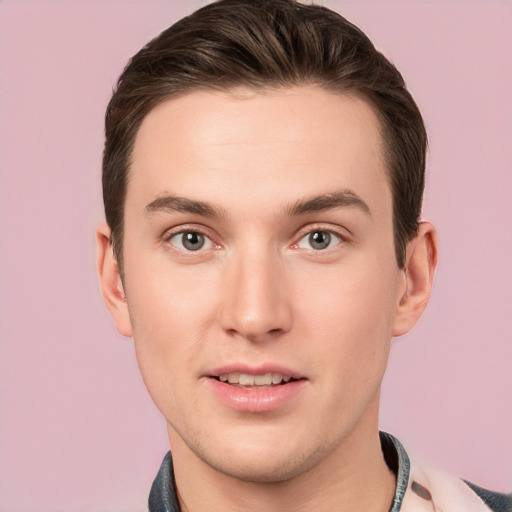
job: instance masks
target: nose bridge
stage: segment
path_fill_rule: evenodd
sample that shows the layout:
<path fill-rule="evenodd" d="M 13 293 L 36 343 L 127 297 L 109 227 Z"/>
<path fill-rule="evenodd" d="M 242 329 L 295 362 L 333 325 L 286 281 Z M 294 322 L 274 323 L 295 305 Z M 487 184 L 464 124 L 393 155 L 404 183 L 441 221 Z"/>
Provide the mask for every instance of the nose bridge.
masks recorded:
<path fill-rule="evenodd" d="M 243 337 L 255 341 L 264 340 L 276 336 L 289 330 L 291 325 L 291 310 L 288 296 L 286 292 L 286 282 L 282 259 L 278 253 L 267 245 L 259 244 L 252 241 L 234 251 L 227 264 L 226 280 L 224 288 L 221 320 L 223 328 L 232 333 L 237 333 Z"/>

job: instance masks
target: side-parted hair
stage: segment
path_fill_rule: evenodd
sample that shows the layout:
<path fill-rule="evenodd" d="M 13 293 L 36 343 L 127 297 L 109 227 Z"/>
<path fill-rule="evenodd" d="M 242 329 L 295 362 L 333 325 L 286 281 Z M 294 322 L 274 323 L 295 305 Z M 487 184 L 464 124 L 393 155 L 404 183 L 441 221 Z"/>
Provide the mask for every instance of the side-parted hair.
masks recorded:
<path fill-rule="evenodd" d="M 317 86 L 329 92 L 356 95 L 368 101 L 379 118 L 389 181 L 393 197 L 393 221 L 395 250 L 398 267 L 404 268 L 406 245 L 416 234 L 422 205 L 427 144 L 427 135 L 421 115 L 399 72 L 373 45 L 364 33 L 337 13 L 322 6 L 301 4 L 294 0 L 219 0 L 200 9 L 171 26 L 141 49 L 129 62 L 120 77 L 106 111 L 105 124 L 106 139 L 103 160 L 103 195 L 106 219 L 111 231 L 111 238 L 114 254 L 122 272 L 122 255 L 124 207 L 132 153 L 137 132 L 145 116 L 159 103 L 198 90 L 230 90 L 241 86 L 255 91 L 294 86 Z"/>

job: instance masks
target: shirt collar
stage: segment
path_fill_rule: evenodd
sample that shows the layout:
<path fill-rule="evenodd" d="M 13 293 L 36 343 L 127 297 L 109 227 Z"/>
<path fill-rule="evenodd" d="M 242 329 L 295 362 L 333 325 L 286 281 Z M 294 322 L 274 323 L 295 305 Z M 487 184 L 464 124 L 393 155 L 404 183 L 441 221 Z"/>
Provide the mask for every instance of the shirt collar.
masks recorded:
<path fill-rule="evenodd" d="M 389 512 L 399 512 L 408 485 L 410 470 L 410 460 L 406 451 L 402 444 L 392 435 L 384 432 L 380 432 L 380 440 L 384 458 L 388 466 L 396 476 L 397 480 L 393 502 Z"/>

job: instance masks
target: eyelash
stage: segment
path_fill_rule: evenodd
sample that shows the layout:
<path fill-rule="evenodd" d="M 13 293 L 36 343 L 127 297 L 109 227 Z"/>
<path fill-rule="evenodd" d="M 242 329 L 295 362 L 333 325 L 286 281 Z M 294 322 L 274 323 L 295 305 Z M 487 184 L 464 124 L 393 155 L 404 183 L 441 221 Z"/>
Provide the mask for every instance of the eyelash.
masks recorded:
<path fill-rule="evenodd" d="M 164 241 L 168 243 L 176 250 L 183 254 L 191 255 L 203 253 L 206 249 L 203 249 L 204 244 L 200 246 L 197 250 L 189 250 L 185 248 L 178 248 L 172 243 L 172 239 L 176 237 L 181 236 L 181 240 L 183 241 L 183 236 L 187 234 L 194 234 L 201 235 L 204 239 L 204 243 L 208 243 L 212 245 L 208 249 L 213 249 L 218 248 L 221 246 L 215 243 L 210 235 L 206 231 L 202 229 L 197 226 L 193 226 L 187 227 L 180 226 L 179 230 L 174 231 L 168 231 L 164 236 Z"/>
<path fill-rule="evenodd" d="M 204 253 L 206 250 L 217 249 L 222 246 L 213 241 L 212 237 L 204 230 L 196 226 L 185 227 L 180 226 L 179 230 L 166 232 L 164 236 L 164 241 L 168 243 L 177 251 L 182 254 L 191 255 Z M 290 247 L 293 249 L 301 249 L 299 245 L 301 241 L 311 236 L 316 233 L 324 233 L 329 235 L 329 244 L 332 240 L 332 236 L 336 237 L 339 241 L 333 247 L 319 248 L 310 247 L 303 249 L 307 251 L 317 253 L 329 251 L 342 244 L 349 242 L 349 238 L 347 234 L 331 227 L 327 228 L 323 226 L 309 226 L 301 232 L 300 237 Z M 186 234 L 197 234 L 204 237 L 204 242 L 197 250 L 190 250 L 186 248 L 179 248 L 172 243 L 172 239 L 179 236 L 183 237 Z M 210 244 L 212 245 L 204 249 L 204 243 Z"/>
<path fill-rule="evenodd" d="M 309 248 L 305 248 L 306 251 L 316 253 L 327 252 L 342 244 L 349 242 L 349 238 L 347 234 L 337 229 L 333 229 L 333 227 L 327 227 L 320 225 L 315 226 L 308 226 L 306 230 L 303 231 L 297 241 L 293 245 L 292 243 L 292 248 L 300 248 L 299 244 L 303 240 L 311 236 L 316 233 L 323 233 L 329 235 L 330 242 L 333 235 L 338 239 L 338 243 L 333 246 L 320 249 L 314 248 L 310 246 Z"/>

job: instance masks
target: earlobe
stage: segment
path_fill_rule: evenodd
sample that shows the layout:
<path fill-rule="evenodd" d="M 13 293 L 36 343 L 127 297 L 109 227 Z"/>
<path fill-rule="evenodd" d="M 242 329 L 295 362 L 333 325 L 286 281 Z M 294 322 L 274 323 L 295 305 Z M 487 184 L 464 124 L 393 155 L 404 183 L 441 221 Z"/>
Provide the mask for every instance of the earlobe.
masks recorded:
<path fill-rule="evenodd" d="M 420 222 L 417 235 L 407 244 L 406 264 L 404 270 L 405 289 L 401 293 L 395 313 L 393 328 L 393 336 L 400 336 L 411 330 L 423 313 L 428 303 L 431 293 L 434 274 L 437 263 L 437 255 L 438 251 L 436 230 L 430 222 Z"/>
<path fill-rule="evenodd" d="M 101 292 L 106 305 L 115 322 L 117 330 L 124 336 L 132 337 L 132 328 L 124 289 L 118 265 L 113 253 L 110 238 L 110 230 L 107 224 L 103 223 L 96 229 L 97 269 Z"/>

